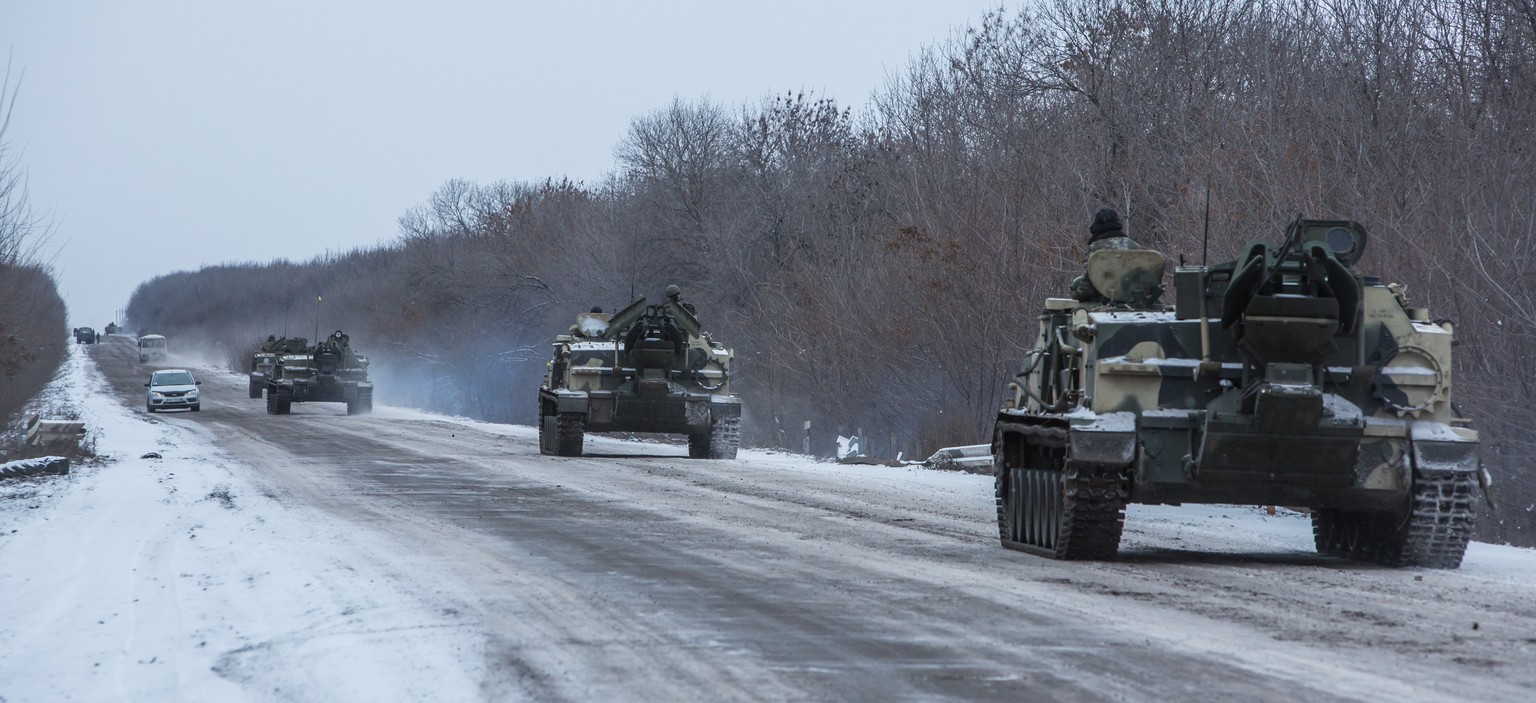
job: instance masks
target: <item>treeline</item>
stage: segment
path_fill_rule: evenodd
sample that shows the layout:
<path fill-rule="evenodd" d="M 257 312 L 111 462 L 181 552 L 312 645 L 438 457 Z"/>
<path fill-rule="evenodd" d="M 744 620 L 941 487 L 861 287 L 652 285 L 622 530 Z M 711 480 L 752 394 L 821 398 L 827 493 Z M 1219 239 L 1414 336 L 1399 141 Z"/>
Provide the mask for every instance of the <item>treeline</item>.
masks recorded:
<path fill-rule="evenodd" d="M 1139 243 L 1199 262 L 1209 193 L 1209 251 L 1220 262 L 1253 237 L 1277 240 L 1295 215 L 1360 219 L 1373 234 L 1363 270 L 1409 284 L 1413 299 L 1459 324 L 1455 398 L 1480 427 L 1503 509 L 1482 522 L 1483 538 L 1536 542 L 1536 441 L 1532 349 L 1536 338 L 1536 4 L 1529 0 L 1331 0 L 1326 2 L 1178 0 L 1057 0 L 1015 13 L 997 12 L 923 52 L 858 114 L 828 98 L 789 93 L 740 108 L 684 99 L 637 119 L 615 151 L 616 169 L 603 183 L 448 184 L 401 218 L 402 237 L 385 247 L 307 262 L 225 266 L 158 278 L 136 291 L 128 312 L 137 325 L 170 334 L 208 334 L 241 351 L 282 325 L 309 330 L 319 292 L 321 329 L 344 325 L 396 383 L 379 390 L 389 398 L 494 420 L 530 421 L 549 339 L 589 305 L 617 306 L 676 282 L 717 337 L 738 349 L 747 444 L 799 448 L 807 419 L 823 433 L 863 431 L 876 447 L 919 456 L 941 445 L 984 442 L 1004 388 L 1031 342 L 1041 298 L 1060 294 L 1081 266 L 1090 216 L 1100 207 L 1116 207 Z"/>
<path fill-rule="evenodd" d="M 18 152 L 6 138 L 10 115 L 17 97 L 8 70 L 0 83 L 0 427 L 8 426 L 12 416 L 52 379 L 66 354 L 66 322 L 65 307 L 50 272 L 39 262 L 38 251 L 46 240 L 44 223 L 32 212 L 27 197 L 25 173 L 21 165 Z M 0 446 L 0 459 L 11 448 Z"/>

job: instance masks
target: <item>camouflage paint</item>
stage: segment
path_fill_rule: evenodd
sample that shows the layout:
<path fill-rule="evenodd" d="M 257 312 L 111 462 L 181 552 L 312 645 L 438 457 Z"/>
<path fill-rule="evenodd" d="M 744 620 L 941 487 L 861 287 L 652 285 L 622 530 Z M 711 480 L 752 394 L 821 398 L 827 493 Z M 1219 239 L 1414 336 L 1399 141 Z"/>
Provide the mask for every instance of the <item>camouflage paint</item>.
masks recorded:
<path fill-rule="evenodd" d="M 740 417 L 740 400 L 730 392 L 733 352 L 714 342 L 693 313 L 675 300 L 651 307 L 642 297 L 611 316 L 598 313 L 580 313 L 567 334 L 556 337 L 540 395 L 541 415 L 560 413 L 583 413 L 589 431 L 619 431 L 693 433 L 709 428 L 715 419 Z M 686 338 L 680 354 L 669 353 L 666 368 L 636 369 L 644 364 L 624 351 L 624 336 L 645 317 L 662 318 Z"/>
<path fill-rule="evenodd" d="M 1232 332 L 1209 320 L 1209 359 L 1202 359 L 1201 308 L 1217 313 L 1233 263 L 1211 269 L 1181 269 L 1174 278 L 1179 309 L 1135 309 L 1051 298 L 1041 316 L 1036 348 L 1024 362 L 1017 400 L 999 414 L 999 425 L 1068 427 L 1073 446 L 1104 448 L 1128 436 L 1137 448 L 1129 464 L 1131 502 L 1226 502 L 1329 507 L 1395 509 L 1406 497 L 1414 467 L 1448 471 L 1477 471 L 1477 435 L 1451 408 L 1451 325 L 1430 323 L 1427 311 L 1408 307 L 1400 290 L 1360 276 L 1360 326 L 1354 334 L 1338 334 L 1321 365 L 1271 363 L 1261 368 L 1247 362 L 1234 343 Z M 1121 431 L 1103 427 L 1107 415 L 1132 418 Z M 1363 247 L 1363 242 L 1346 258 L 1351 265 Z M 1301 237 L 1322 237 L 1324 229 Z"/>

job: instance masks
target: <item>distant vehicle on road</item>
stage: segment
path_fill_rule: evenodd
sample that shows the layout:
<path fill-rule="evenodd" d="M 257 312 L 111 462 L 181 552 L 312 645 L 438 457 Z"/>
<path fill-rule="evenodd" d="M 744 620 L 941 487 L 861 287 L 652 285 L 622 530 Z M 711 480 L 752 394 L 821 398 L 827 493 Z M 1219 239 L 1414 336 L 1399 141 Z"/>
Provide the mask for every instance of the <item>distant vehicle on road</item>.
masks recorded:
<path fill-rule="evenodd" d="M 74 337 L 77 344 L 94 344 L 98 341 L 98 337 L 93 328 L 87 327 L 78 327 L 73 330 Z"/>
<path fill-rule="evenodd" d="M 140 363 L 146 363 L 154 361 L 165 361 L 168 356 L 167 340 L 164 336 L 152 334 L 142 336 L 138 338 L 139 358 Z"/>
<path fill-rule="evenodd" d="M 160 410 L 186 408 L 193 412 L 200 412 L 200 394 L 197 387 L 201 382 L 195 380 L 191 372 L 183 369 L 168 369 L 156 371 L 152 374 L 150 381 L 145 384 L 148 389 L 146 401 L 146 409 L 150 414 Z"/>
<path fill-rule="evenodd" d="M 261 376 L 266 396 L 266 409 L 269 414 L 285 415 L 290 413 L 292 404 L 298 402 L 341 402 L 346 404 L 348 415 L 368 414 L 372 411 L 373 385 L 368 379 L 368 358 L 358 354 L 350 347 L 349 336 L 339 330 L 312 347 L 306 347 L 306 339 L 273 340 L 272 347 L 278 354 L 275 365 Z M 253 383 L 252 397 L 258 397 Z M 256 380 L 257 372 L 253 370 L 252 381 Z"/>

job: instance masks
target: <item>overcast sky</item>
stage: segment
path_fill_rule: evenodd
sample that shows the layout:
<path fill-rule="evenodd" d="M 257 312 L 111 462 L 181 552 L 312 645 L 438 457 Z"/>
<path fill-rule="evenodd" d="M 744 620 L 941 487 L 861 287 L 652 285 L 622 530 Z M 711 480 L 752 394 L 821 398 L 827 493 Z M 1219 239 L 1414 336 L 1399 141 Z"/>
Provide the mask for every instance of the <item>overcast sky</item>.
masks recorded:
<path fill-rule="evenodd" d="M 709 1 L 518 2 L 507 0 L 218 2 L 209 0 L 0 0 L 0 48 L 10 53 L 12 85 L 24 73 L 8 138 L 21 150 L 33 208 L 52 217 L 54 262 L 74 325 L 104 326 L 141 282 L 158 274 L 232 261 L 298 260 L 393 240 L 398 217 L 452 177 L 484 182 L 566 176 L 592 182 L 613 168 L 613 148 L 633 118 L 664 106 L 677 96 L 737 106 L 790 90 L 814 90 L 857 110 L 919 51 L 976 21 L 1000 0 L 784 0 L 756 3 Z"/>

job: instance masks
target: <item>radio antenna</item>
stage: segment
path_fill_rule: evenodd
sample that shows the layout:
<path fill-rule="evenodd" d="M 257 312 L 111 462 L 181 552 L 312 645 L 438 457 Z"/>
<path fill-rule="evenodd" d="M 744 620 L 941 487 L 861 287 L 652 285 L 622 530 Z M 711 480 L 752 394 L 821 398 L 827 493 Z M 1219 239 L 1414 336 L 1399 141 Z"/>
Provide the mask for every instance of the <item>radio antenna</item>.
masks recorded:
<path fill-rule="evenodd" d="M 1208 174 L 1206 184 L 1205 193 L 1204 216 L 1204 229 L 1202 245 L 1202 267 L 1208 266 L 1208 249 L 1209 235 L 1210 213 L 1210 178 Z"/>

